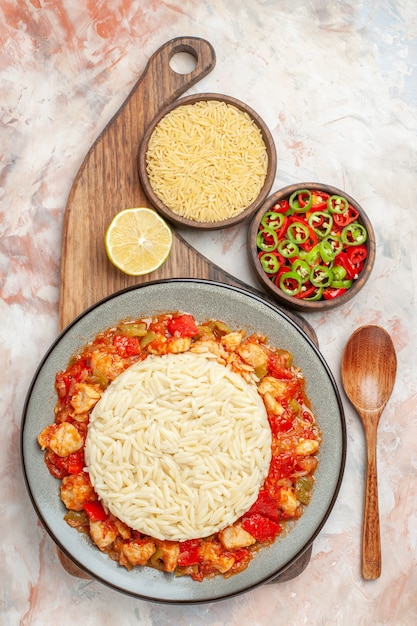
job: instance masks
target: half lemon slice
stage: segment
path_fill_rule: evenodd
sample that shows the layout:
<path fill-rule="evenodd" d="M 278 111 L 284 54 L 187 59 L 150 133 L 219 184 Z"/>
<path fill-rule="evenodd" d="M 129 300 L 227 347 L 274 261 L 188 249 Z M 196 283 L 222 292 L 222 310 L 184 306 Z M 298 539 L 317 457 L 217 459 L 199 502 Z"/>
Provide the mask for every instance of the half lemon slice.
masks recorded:
<path fill-rule="evenodd" d="M 109 259 L 116 267 L 126 274 L 134 276 L 147 274 L 159 268 L 167 259 L 170 253 L 172 245 L 172 232 L 169 226 L 154 210 L 143 207 L 125 209 L 115 215 L 106 232 L 105 239 L 106 252 Z"/>

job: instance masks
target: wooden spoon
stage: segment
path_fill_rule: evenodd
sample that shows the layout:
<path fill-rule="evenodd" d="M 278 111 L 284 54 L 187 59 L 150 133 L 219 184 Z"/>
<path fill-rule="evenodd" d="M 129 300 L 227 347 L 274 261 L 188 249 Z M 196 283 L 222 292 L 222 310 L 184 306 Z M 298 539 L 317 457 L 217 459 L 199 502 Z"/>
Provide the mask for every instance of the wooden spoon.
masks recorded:
<path fill-rule="evenodd" d="M 368 325 L 359 328 L 354 332 L 346 344 L 342 359 L 341 369 L 342 381 L 346 394 L 361 418 L 365 431 L 367 454 L 365 504 L 362 538 L 362 577 L 367 580 L 379 578 L 381 572 L 381 553 L 379 519 L 376 451 L 377 429 L 380 416 L 392 392 L 396 376 L 397 360 L 394 346 L 390 336 L 383 328 L 375 325 Z"/>

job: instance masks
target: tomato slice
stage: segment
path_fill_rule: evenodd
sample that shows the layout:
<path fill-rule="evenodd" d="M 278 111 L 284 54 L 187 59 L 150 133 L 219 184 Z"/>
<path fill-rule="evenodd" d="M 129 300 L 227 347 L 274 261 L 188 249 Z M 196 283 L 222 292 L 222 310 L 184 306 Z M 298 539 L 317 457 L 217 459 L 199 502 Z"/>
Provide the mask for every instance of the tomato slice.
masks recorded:
<path fill-rule="evenodd" d="M 266 542 L 274 540 L 277 535 L 281 532 L 282 528 L 278 523 L 257 513 L 250 517 L 243 519 L 242 524 L 243 528 L 259 542 Z"/>
<path fill-rule="evenodd" d="M 168 321 L 167 326 L 168 332 L 172 335 L 183 337 L 191 337 L 196 336 L 199 332 L 193 316 L 189 314 L 184 314 L 177 316 Z"/>

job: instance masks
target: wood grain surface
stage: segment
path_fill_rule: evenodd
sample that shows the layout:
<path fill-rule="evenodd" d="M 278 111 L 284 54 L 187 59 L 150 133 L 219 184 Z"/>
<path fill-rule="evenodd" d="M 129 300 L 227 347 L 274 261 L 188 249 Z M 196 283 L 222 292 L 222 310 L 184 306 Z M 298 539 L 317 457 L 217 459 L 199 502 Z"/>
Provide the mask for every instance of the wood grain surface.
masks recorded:
<path fill-rule="evenodd" d="M 138 171 L 138 156 L 140 144 L 146 128 L 158 112 L 177 98 L 214 68 L 216 60 L 213 48 L 207 41 L 197 38 L 181 37 L 169 41 L 160 47 L 150 58 L 143 73 L 125 102 L 90 149 L 75 179 L 68 198 L 64 219 L 62 242 L 59 324 L 62 329 L 87 308 L 107 296 L 131 285 L 169 278 L 202 278 L 243 287 L 250 291 L 255 291 L 218 267 L 194 249 L 173 229 L 173 244 L 170 256 L 164 265 L 153 273 L 143 277 L 131 277 L 120 272 L 108 261 L 104 245 L 104 236 L 111 219 L 122 209 L 140 206 L 151 206 L 141 186 Z M 171 57 L 180 52 L 187 52 L 195 58 L 195 68 L 188 74 L 177 73 L 170 66 Z M 311 547 L 275 581 L 287 580 L 300 574 L 309 563 Z M 74 576 L 87 577 L 68 557 L 58 550 L 60 560 L 67 572 Z M 310 337 L 317 344 L 315 332 L 307 321 L 289 311 L 285 311 Z M 270 300 L 263 292 L 258 292 L 264 299 Z"/>

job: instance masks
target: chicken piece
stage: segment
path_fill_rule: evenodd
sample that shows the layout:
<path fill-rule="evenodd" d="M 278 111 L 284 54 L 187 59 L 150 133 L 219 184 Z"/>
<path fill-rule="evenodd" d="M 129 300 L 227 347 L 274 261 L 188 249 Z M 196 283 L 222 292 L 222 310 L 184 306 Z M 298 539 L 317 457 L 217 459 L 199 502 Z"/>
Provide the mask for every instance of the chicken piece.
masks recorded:
<path fill-rule="evenodd" d="M 121 357 L 117 354 L 112 354 L 100 351 L 99 349 L 92 352 L 90 359 L 90 363 L 93 373 L 96 373 L 106 379 L 112 381 L 126 368 Z"/>
<path fill-rule="evenodd" d="M 180 337 L 176 338 L 169 339 L 168 348 L 168 352 L 174 354 L 182 353 L 188 351 L 191 345 L 192 341 L 191 337 Z"/>
<path fill-rule="evenodd" d="M 222 544 L 226 549 L 231 550 L 235 550 L 240 548 L 247 547 L 256 543 L 256 539 L 249 533 L 243 528 L 241 523 L 237 523 L 232 526 L 226 528 L 219 533 L 219 539 Z"/>
<path fill-rule="evenodd" d="M 163 355 L 168 353 L 169 349 L 169 343 L 167 338 L 161 333 L 155 333 L 155 336 L 146 346 L 147 351 L 152 354 L 159 355 Z"/>
<path fill-rule="evenodd" d="M 179 547 L 178 543 L 166 541 L 158 542 L 158 546 L 160 553 L 160 557 L 164 564 L 164 570 L 167 572 L 173 572 L 177 566 L 178 562 L 179 554 Z"/>
<path fill-rule="evenodd" d="M 96 499 L 96 495 L 90 481 L 88 474 L 85 472 L 81 472 L 77 474 L 64 477 L 61 484 L 61 498 L 67 509 L 78 511 L 82 511 L 85 503 Z"/>
<path fill-rule="evenodd" d="M 116 518 L 112 520 L 117 529 L 118 533 L 124 540 L 129 539 L 130 539 L 131 535 L 131 529 L 124 523 L 120 520 Z"/>
<path fill-rule="evenodd" d="M 221 544 L 210 540 L 202 543 L 199 550 L 200 559 L 204 562 L 210 565 L 221 573 L 225 573 L 233 566 L 235 559 L 230 556 L 226 556 L 223 552 L 223 548 Z"/>
<path fill-rule="evenodd" d="M 297 509 L 299 506 L 299 502 L 295 495 L 294 491 L 290 488 L 281 488 L 278 503 L 279 506 L 284 513 L 290 517 L 294 517 Z"/>
<path fill-rule="evenodd" d="M 145 565 L 149 559 L 154 553 L 156 550 L 156 546 L 154 542 L 149 540 L 133 540 L 122 545 L 120 555 L 120 564 L 126 566 Z"/>
<path fill-rule="evenodd" d="M 249 364 L 255 369 L 263 369 L 266 374 L 266 370 L 268 359 L 268 354 L 266 350 L 261 346 L 257 343 L 248 340 L 244 342 L 238 347 L 237 351 L 242 360 Z"/>
<path fill-rule="evenodd" d="M 231 332 L 221 337 L 221 342 L 224 348 L 230 352 L 236 351 L 240 345 L 246 334 L 244 330 L 240 331 Z"/>
<path fill-rule="evenodd" d="M 302 456 L 306 456 L 311 455 L 316 453 L 319 447 L 318 440 L 306 439 L 299 441 L 295 448 L 295 454 Z"/>
<path fill-rule="evenodd" d="M 286 390 L 286 383 L 275 378 L 270 376 L 265 376 L 261 381 L 258 387 L 258 392 L 263 396 L 268 392 L 275 400 L 279 400 L 282 397 Z"/>
<path fill-rule="evenodd" d="M 65 457 L 81 449 L 83 445 L 83 438 L 75 426 L 68 422 L 63 422 L 59 424 L 52 424 L 48 426 L 42 431 L 38 437 L 38 442 L 42 449 L 49 448 L 56 454 L 61 457 Z"/>
<path fill-rule="evenodd" d="M 268 412 L 273 414 L 279 416 L 283 414 L 285 410 L 281 403 L 272 396 L 270 392 L 266 392 L 263 396 L 264 403 L 266 408 Z"/>
<path fill-rule="evenodd" d="M 70 403 L 74 410 L 73 411 L 74 415 L 80 415 L 89 412 L 101 397 L 101 388 L 97 385 L 93 385 L 85 383 L 77 383 L 75 386 L 75 391 L 71 398 Z"/>
<path fill-rule="evenodd" d="M 195 353 L 212 355 L 216 357 L 218 361 L 224 363 L 228 355 L 221 344 L 214 339 L 207 338 L 194 342 L 190 348 L 190 352 Z"/>
<path fill-rule="evenodd" d="M 100 521 L 96 521 L 90 520 L 90 524 L 89 527 L 90 531 L 90 535 L 93 541 L 97 546 L 101 550 L 103 550 L 112 544 L 118 535 L 118 531 L 114 522 L 110 520 Z"/>

